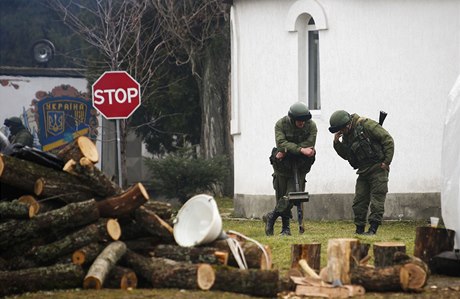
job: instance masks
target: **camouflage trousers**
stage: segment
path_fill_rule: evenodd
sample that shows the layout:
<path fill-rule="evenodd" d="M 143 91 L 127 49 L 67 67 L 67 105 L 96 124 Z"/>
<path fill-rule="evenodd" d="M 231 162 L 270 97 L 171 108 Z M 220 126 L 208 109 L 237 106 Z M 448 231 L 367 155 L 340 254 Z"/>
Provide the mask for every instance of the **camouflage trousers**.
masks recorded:
<path fill-rule="evenodd" d="M 275 173 L 271 176 L 273 176 L 273 188 L 275 189 L 276 201 L 276 205 L 274 211 L 280 214 L 280 216 L 285 217 L 292 218 L 291 210 L 294 204 L 286 198 L 289 192 L 292 192 L 296 191 L 295 180 L 294 176 L 285 176 Z M 304 191 L 306 182 L 305 178 L 307 173 L 298 173 L 298 179 L 300 191 Z"/>
<path fill-rule="evenodd" d="M 378 224 L 381 224 L 384 212 L 384 205 L 388 188 L 388 182 L 389 172 L 377 166 L 378 167 L 373 167 L 366 172 L 359 175 L 356 182 L 355 191 L 355 196 L 353 201 L 354 225 L 366 225 L 366 219 L 369 209 L 370 213 L 368 219 L 369 223 L 374 222 Z"/>

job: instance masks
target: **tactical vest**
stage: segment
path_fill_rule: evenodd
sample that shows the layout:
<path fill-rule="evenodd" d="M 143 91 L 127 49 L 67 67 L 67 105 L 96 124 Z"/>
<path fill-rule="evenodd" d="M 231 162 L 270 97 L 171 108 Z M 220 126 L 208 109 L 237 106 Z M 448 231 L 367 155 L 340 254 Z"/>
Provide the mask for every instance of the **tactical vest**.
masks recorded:
<path fill-rule="evenodd" d="M 351 166 L 355 169 L 362 167 L 369 166 L 383 161 L 384 155 L 382 147 L 379 143 L 372 140 L 365 134 L 362 122 L 366 120 L 366 118 L 360 118 L 357 122 L 355 128 L 353 132 L 353 136 L 351 142 L 349 146 L 350 155 L 349 162 Z"/>

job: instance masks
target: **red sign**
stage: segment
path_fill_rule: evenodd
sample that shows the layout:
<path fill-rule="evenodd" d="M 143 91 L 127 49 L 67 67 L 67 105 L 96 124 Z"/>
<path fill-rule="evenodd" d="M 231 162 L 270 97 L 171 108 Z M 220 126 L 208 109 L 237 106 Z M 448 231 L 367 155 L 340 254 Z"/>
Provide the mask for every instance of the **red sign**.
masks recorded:
<path fill-rule="evenodd" d="M 140 84 L 125 71 L 109 71 L 111 72 L 106 72 L 92 85 L 93 105 L 106 119 L 124 119 L 129 117 L 140 105 Z"/>

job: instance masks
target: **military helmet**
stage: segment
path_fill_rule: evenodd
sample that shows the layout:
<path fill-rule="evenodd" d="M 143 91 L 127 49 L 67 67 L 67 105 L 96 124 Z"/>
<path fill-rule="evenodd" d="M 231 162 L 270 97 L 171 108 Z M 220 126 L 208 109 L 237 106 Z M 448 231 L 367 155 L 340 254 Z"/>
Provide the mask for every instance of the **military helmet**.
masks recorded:
<path fill-rule="evenodd" d="M 297 102 L 293 104 L 290 107 L 288 114 L 289 117 L 297 121 L 306 121 L 311 119 L 311 114 L 306 104 L 302 102 Z"/>
<path fill-rule="evenodd" d="M 329 130 L 331 133 L 335 133 L 342 129 L 343 128 L 349 123 L 351 119 L 351 115 L 347 112 L 343 110 L 338 110 L 333 113 L 330 118 L 330 125 Z"/>
<path fill-rule="evenodd" d="M 9 127 L 12 126 L 21 126 L 22 124 L 21 118 L 14 116 L 6 119 L 5 118 L 4 125 L 5 125 Z"/>

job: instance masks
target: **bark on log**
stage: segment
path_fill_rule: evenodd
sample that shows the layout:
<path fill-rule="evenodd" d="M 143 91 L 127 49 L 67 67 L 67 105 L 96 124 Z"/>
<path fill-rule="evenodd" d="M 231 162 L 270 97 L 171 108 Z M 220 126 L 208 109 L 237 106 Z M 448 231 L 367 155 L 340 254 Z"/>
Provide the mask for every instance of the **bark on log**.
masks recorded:
<path fill-rule="evenodd" d="M 251 242 L 240 242 L 247 264 L 248 268 L 255 269 L 268 270 L 272 268 L 272 256 L 270 247 L 267 245 L 262 245 L 264 249 L 268 256 L 268 263 L 266 257 L 263 252 L 255 243 Z M 223 240 L 218 240 L 206 245 L 208 246 L 217 248 L 221 251 L 229 252 L 228 266 L 237 267 L 239 266 L 229 247 L 227 241 Z"/>
<path fill-rule="evenodd" d="M 72 261 L 74 264 L 84 266 L 82 265 L 87 265 L 93 262 L 103 249 L 104 248 L 102 244 L 97 242 L 93 242 L 85 246 L 74 251 L 72 255 Z"/>
<path fill-rule="evenodd" d="M 133 252 L 128 249 L 126 253 L 123 257 L 123 262 L 146 280 L 150 282 L 152 287 L 157 288 L 172 288 L 193 289 L 208 290 L 213 286 L 215 279 L 215 271 L 209 264 L 193 264 L 182 262 L 177 262 L 172 260 L 161 258 L 148 258 Z"/>
<path fill-rule="evenodd" d="M 311 243 L 309 244 L 291 244 L 291 269 L 296 269 L 300 270 L 299 262 L 301 259 L 305 259 L 309 266 L 318 273 L 320 269 L 321 253 L 321 243 Z"/>
<path fill-rule="evenodd" d="M 4 250 L 10 246 L 21 242 L 29 238 L 33 238 L 41 231 L 54 227 L 58 227 L 61 229 L 69 229 L 81 226 L 95 221 L 99 218 L 99 214 L 95 200 L 90 200 L 85 202 L 69 204 L 62 208 L 38 215 L 30 220 L 11 220 L 0 224 L 0 234 L 3 238 L 0 238 L 0 251 Z"/>
<path fill-rule="evenodd" d="M 83 289 L 101 289 L 104 282 L 109 273 L 115 266 L 119 259 L 125 254 L 126 250 L 126 245 L 120 241 L 116 241 L 109 244 L 98 256 L 89 269 L 87 274 L 84 279 L 83 284 Z"/>
<path fill-rule="evenodd" d="M 438 254 L 445 251 L 452 251 L 454 246 L 455 231 L 448 229 L 444 228 L 424 227 L 417 227 L 416 232 L 414 252 L 414 256 L 418 257 L 422 260 L 429 265 L 431 263 L 431 259 Z"/>
<path fill-rule="evenodd" d="M 120 289 L 124 290 L 136 288 L 138 282 L 136 273 L 131 269 L 119 266 L 115 266 L 110 272 L 107 279 L 105 281 L 103 287 L 106 288 Z"/>
<path fill-rule="evenodd" d="M 160 201 L 150 200 L 146 202 L 143 205 L 146 209 L 153 212 L 159 216 L 162 219 L 171 224 L 170 222 L 172 217 L 173 210 L 172 209 L 172 205 L 169 203 Z"/>
<path fill-rule="evenodd" d="M 228 260 L 228 252 L 224 252 L 220 251 L 216 248 L 208 247 L 183 247 L 176 245 L 161 244 L 154 247 L 152 253 L 154 257 L 166 258 L 177 261 L 196 263 L 218 264 L 222 265 L 222 258 L 221 253 L 225 254 L 227 258 L 223 260 Z"/>
<path fill-rule="evenodd" d="M 35 212 L 32 206 L 22 203 L 17 200 L 15 200 L 10 202 L 8 201 L 4 201 L 0 202 L 0 219 L 4 220 L 7 219 L 27 219 L 32 218 L 35 214 Z"/>
<path fill-rule="evenodd" d="M 122 193 L 121 187 L 111 180 L 100 170 L 96 167 L 86 158 L 82 158 L 79 163 L 71 159 L 64 165 L 63 171 L 67 172 L 75 176 L 82 182 L 90 186 L 94 186 L 95 191 L 97 195 L 103 198 L 116 195 Z"/>
<path fill-rule="evenodd" d="M 148 193 L 144 187 L 141 183 L 137 183 L 121 194 L 116 196 L 110 197 L 98 202 L 98 207 L 101 217 L 111 217 L 116 218 L 122 216 L 126 216 L 130 214 L 137 209 L 143 204 L 148 201 L 149 197 Z"/>
<path fill-rule="evenodd" d="M 84 273 L 81 267 L 73 264 L 59 264 L 47 267 L 34 268 L 16 271 L 4 271 L 0 272 L 0 296 L 30 292 L 58 289 L 67 289 L 79 287 L 84 277 Z"/>
<path fill-rule="evenodd" d="M 264 297 L 276 297 L 279 287 L 279 275 L 278 270 L 265 270 L 253 269 L 241 270 L 233 267 L 217 266 L 213 266 L 216 273 L 216 278 L 212 290 L 226 291 Z"/>
<path fill-rule="evenodd" d="M 135 216 L 136 222 L 143 226 L 145 230 L 147 230 L 150 234 L 158 236 L 162 238 L 166 243 L 170 242 L 173 238 L 173 228 L 167 223 L 155 214 L 155 213 L 148 210 L 142 206 L 135 210 Z"/>
<path fill-rule="evenodd" d="M 124 241 L 129 249 L 137 253 L 142 255 L 149 256 L 152 251 L 154 250 L 157 245 L 161 244 L 161 238 L 156 236 L 152 236 L 150 237 L 146 237 L 135 239 Z"/>
<path fill-rule="evenodd" d="M 80 136 L 68 144 L 62 149 L 57 153 L 57 156 L 66 162 L 71 159 L 75 161 L 79 161 L 82 157 L 86 157 L 93 163 L 97 163 L 99 159 L 99 156 L 96 145 L 87 137 L 83 136 Z"/>
<path fill-rule="evenodd" d="M 328 261 L 327 265 L 328 273 L 328 281 L 335 283 L 350 284 L 351 280 L 350 273 L 354 267 L 358 265 L 360 259 L 359 256 L 360 252 L 359 241 L 358 239 L 351 238 L 347 239 L 346 238 L 342 239 L 330 239 L 328 242 L 327 255 L 328 253 Z"/>
<path fill-rule="evenodd" d="M 58 171 L 29 161 L 23 160 L 13 157 L 0 154 L 0 181 L 9 185 L 23 190 L 32 194 L 34 190 L 35 181 L 41 177 L 49 178 L 50 180 L 57 179 L 62 176 L 68 178 L 73 176 L 62 171 Z M 75 180 L 77 179 L 73 178 L 71 179 Z"/>
<path fill-rule="evenodd" d="M 396 252 L 400 252 L 405 253 L 406 251 L 406 247 L 404 243 L 396 242 L 378 242 L 373 244 L 374 264 L 375 267 L 385 267 L 393 265 L 394 263 L 393 259 Z"/>
<path fill-rule="evenodd" d="M 73 176 L 71 180 L 69 177 L 63 176 L 63 177 L 56 179 L 45 178 L 43 177 L 37 179 L 34 185 L 34 194 L 40 197 L 45 198 L 58 198 L 66 203 L 69 203 L 85 201 L 93 198 L 97 198 L 97 195 L 94 191 L 93 187 L 89 185 L 83 183 L 79 181 Z"/>

